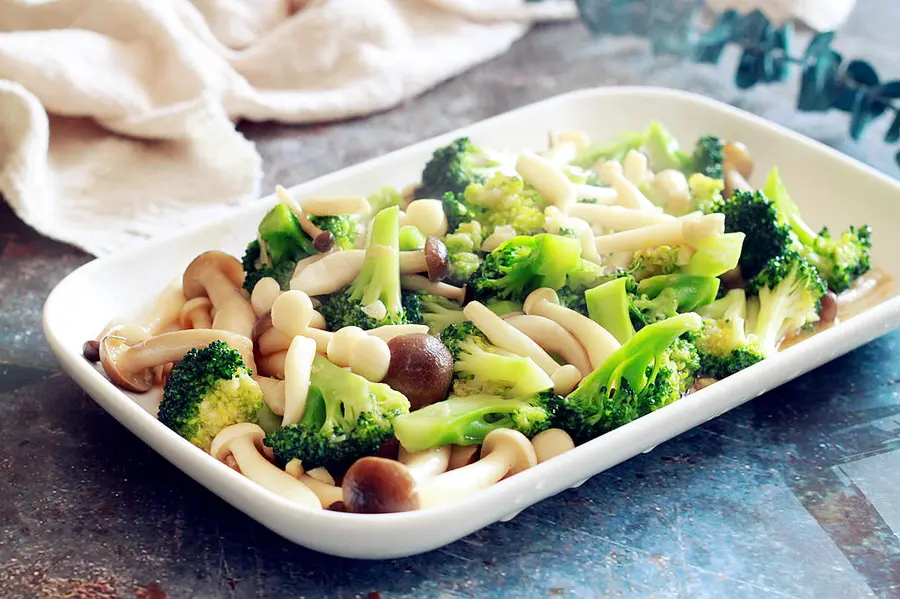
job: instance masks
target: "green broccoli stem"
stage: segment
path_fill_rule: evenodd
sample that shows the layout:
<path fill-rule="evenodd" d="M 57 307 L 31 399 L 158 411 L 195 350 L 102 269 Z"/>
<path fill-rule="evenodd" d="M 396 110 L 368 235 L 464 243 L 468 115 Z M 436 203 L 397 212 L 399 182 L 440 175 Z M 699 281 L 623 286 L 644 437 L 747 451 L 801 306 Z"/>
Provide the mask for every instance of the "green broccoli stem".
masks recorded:
<path fill-rule="evenodd" d="M 589 399 L 604 390 L 610 397 L 614 397 L 621 387 L 623 379 L 627 382 L 629 389 L 636 394 L 640 394 L 655 375 L 660 355 L 682 335 L 686 333 L 699 331 L 702 327 L 702 318 L 694 312 L 675 316 L 643 328 L 617 350 L 597 369 L 585 378 L 569 396 L 573 399 Z M 655 366 L 653 372 L 648 376 L 648 369 L 651 365 Z"/>
<path fill-rule="evenodd" d="M 584 293 L 589 317 L 614 336 L 621 345 L 627 342 L 635 335 L 635 330 L 630 317 L 629 300 L 627 290 L 628 278 L 620 277 L 588 290 Z"/>
<path fill-rule="evenodd" d="M 709 277 L 718 277 L 735 268 L 738 264 L 746 235 L 741 231 L 708 237 L 700 242 L 695 252 L 684 269 L 685 274 Z"/>
<path fill-rule="evenodd" d="M 366 306 L 380 300 L 386 308 L 389 317 L 399 318 L 403 312 L 401 295 L 399 257 L 399 208 L 395 205 L 380 211 L 372 221 L 370 239 L 360 273 L 350 286 L 350 299 Z"/>
<path fill-rule="evenodd" d="M 791 199 L 776 167 L 771 170 L 762 192 L 766 197 L 774 202 L 776 208 L 784 218 L 801 243 L 814 249 L 819 235 L 802 219 L 798 205 Z"/>
<path fill-rule="evenodd" d="M 463 397 L 452 397 L 396 418 L 393 423 L 395 436 L 407 451 L 416 452 L 451 444 L 460 445 L 472 445 L 482 443 L 486 435 L 493 430 L 501 428 L 511 428 L 531 437 L 549 425 L 549 413 L 534 398 L 508 399 L 493 395 L 472 395 Z"/>
<path fill-rule="evenodd" d="M 652 300 L 668 289 L 672 290 L 678 306 L 678 311 L 690 311 L 696 308 L 713 302 L 716 298 L 721 281 L 715 277 L 674 274 L 651 277 L 638 282 L 638 292 Z"/>

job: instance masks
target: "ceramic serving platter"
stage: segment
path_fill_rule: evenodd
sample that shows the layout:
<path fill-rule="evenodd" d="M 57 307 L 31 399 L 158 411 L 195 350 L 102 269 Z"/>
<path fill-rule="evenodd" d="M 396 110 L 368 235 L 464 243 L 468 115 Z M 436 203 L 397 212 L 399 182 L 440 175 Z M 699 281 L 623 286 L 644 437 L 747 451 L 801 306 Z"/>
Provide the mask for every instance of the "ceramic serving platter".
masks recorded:
<path fill-rule="evenodd" d="M 176 435 L 155 419 L 157 395 L 134 396 L 117 388 L 81 356 L 82 342 L 93 337 L 115 316 L 135 316 L 199 254 L 208 250 L 222 250 L 240 257 L 259 220 L 277 200 L 271 196 L 237 210 L 225 219 L 86 264 L 65 278 L 46 300 L 43 319 L 46 338 L 64 370 L 111 415 L 182 471 L 258 522 L 302 546 L 338 556 L 379 559 L 411 555 L 438 548 L 493 523 L 510 519 L 522 510 L 711 419 L 892 330 L 900 324 L 900 296 L 892 298 L 757 365 L 579 447 L 451 505 L 414 512 L 382 515 L 360 515 L 303 509 L 263 489 Z M 580 129 L 599 141 L 624 130 L 642 129 L 654 118 L 668 126 L 685 147 L 707 132 L 745 143 L 755 158 L 757 178 L 777 164 L 792 196 L 811 225 L 844 229 L 847 225 L 870 223 L 873 227 L 873 263 L 900 280 L 900 183 L 825 146 L 746 112 L 694 94 L 654 88 L 597 88 L 566 94 L 521 108 L 291 188 L 293 195 L 367 194 L 387 184 L 400 188 L 417 179 L 432 150 L 464 134 L 478 144 L 513 150 L 546 148 L 547 132 Z"/>

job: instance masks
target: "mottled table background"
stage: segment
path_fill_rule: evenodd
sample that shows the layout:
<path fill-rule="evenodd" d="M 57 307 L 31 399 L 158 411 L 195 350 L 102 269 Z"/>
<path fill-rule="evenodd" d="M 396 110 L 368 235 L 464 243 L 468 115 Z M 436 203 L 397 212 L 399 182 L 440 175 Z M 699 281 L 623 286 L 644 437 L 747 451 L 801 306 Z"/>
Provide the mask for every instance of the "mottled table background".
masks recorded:
<path fill-rule="evenodd" d="M 495 525 L 432 554 L 386 562 L 362 562 L 326 557 L 287 543 L 215 497 L 157 456 L 93 403 L 73 382 L 59 372 L 40 330 L 40 308 L 50 288 L 89 257 L 69 247 L 40 238 L 0 206 L 0 597 L 136 597 L 150 599 L 193 597 L 403 597 L 900 597 L 900 334 L 894 333 L 673 441 L 523 512 L 512 522 Z M 654 84 L 698 91 L 732 103 L 810 135 L 895 176 L 900 175 L 880 137 L 887 124 L 872 127 L 859 145 L 848 140 L 845 115 L 798 115 L 792 109 L 796 88 L 789 84 L 738 93 L 732 85 L 734 56 L 713 68 L 650 57 L 645 43 L 629 39 L 593 39 L 579 23 L 538 27 L 507 54 L 387 113 L 334 125 L 307 128 L 251 123 L 241 128 L 258 143 L 266 163 L 266 186 L 294 184 L 436 134 L 568 90 L 595 85 Z M 900 14 L 895 0 L 863 0 L 837 45 L 848 57 L 866 57 L 887 77 L 900 78 Z"/>

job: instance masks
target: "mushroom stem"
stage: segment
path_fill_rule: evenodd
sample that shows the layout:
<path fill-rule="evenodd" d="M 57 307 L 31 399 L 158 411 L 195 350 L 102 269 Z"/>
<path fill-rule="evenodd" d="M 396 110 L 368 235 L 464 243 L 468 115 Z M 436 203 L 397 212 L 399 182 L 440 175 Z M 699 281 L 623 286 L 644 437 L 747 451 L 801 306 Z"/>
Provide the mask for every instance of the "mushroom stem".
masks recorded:
<path fill-rule="evenodd" d="M 210 313 L 212 306 L 211 301 L 206 297 L 198 297 L 187 301 L 182 307 L 178 316 L 178 320 L 179 326 L 183 329 L 207 329 L 212 328 L 212 318 Z"/>
<path fill-rule="evenodd" d="M 398 460 L 406 466 L 411 476 L 418 482 L 431 478 L 447 471 L 451 454 L 451 446 L 435 447 L 424 451 L 411 453 L 401 446 L 399 450 Z"/>
<path fill-rule="evenodd" d="M 570 435 L 563 430 L 557 428 L 553 428 L 544 431 L 535 436 L 531 441 L 535 451 L 538 463 L 542 463 L 574 448 L 574 442 Z"/>
<path fill-rule="evenodd" d="M 536 189 L 542 196 L 565 212 L 567 207 L 576 201 L 576 193 L 572 183 L 559 167 L 546 159 L 531 152 L 524 152 L 518 157 L 515 167 L 517 172 L 524 181 Z"/>
<path fill-rule="evenodd" d="M 434 507 L 456 501 L 499 481 L 508 475 L 515 474 L 537 464 L 537 458 L 533 446 L 523 434 L 509 429 L 495 429 L 486 436 L 481 451 L 481 458 L 473 464 L 449 471 L 429 479 L 417 487 L 420 508 Z"/>
<path fill-rule="evenodd" d="M 351 283 L 360 273 L 365 255 L 365 250 L 359 249 L 352 249 L 333 252 L 326 254 L 321 258 L 303 267 L 298 267 L 295 272 L 290 284 L 291 290 L 303 291 L 310 296 L 325 295 L 341 290 Z"/>
<path fill-rule="evenodd" d="M 287 351 L 282 351 L 266 356 L 261 356 L 258 361 L 256 370 L 263 375 L 283 380 L 285 372 L 285 364 Z"/>
<path fill-rule="evenodd" d="M 380 338 L 386 342 L 388 342 L 397 337 L 416 334 L 428 334 L 428 329 L 427 325 L 405 324 L 407 325 L 386 325 L 365 331 L 366 334 Z"/>
<path fill-rule="evenodd" d="M 401 274 L 412 274 L 426 272 L 430 281 L 439 281 L 446 277 L 449 270 L 449 259 L 446 247 L 442 241 L 434 236 L 428 236 L 423 250 L 399 251 L 400 270 Z"/>
<path fill-rule="evenodd" d="M 472 464 L 477 460 L 477 456 L 480 449 L 480 445 L 453 445 L 448 466 L 448 470 L 454 470 Z"/>
<path fill-rule="evenodd" d="M 424 291 L 431 294 L 442 296 L 462 304 L 465 299 L 465 287 L 458 287 L 445 283 L 432 281 L 425 277 L 418 275 L 401 275 L 401 286 L 405 289 L 420 291 Z"/>
<path fill-rule="evenodd" d="M 573 310 L 561 306 L 554 290 L 547 288 L 542 288 L 532 292 L 525 300 L 524 308 L 527 314 L 532 314 L 545 317 L 555 322 L 567 330 L 579 341 L 586 351 L 591 365 L 591 371 L 600 367 L 610 355 L 618 349 L 620 345 L 613 335 L 593 320 Z"/>
<path fill-rule="evenodd" d="M 180 277 L 170 283 L 147 310 L 135 321 L 131 322 L 119 320 L 115 320 L 107 325 L 96 338 L 98 342 L 108 335 L 113 334 L 117 336 L 126 338 L 128 344 L 132 345 L 159 334 L 169 325 L 177 321 L 185 301 L 181 278 Z"/>
<path fill-rule="evenodd" d="M 595 245 L 599 254 L 609 254 L 626 251 L 633 252 L 646 248 L 657 247 L 663 245 L 677 246 L 686 244 L 695 245 L 701 240 L 714 235 L 724 233 L 724 215 L 720 214 L 700 215 L 693 213 L 677 219 L 657 224 L 601 236 L 595 237 Z"/>
<path fill-rule="evenodd" d="M 241 473 L 249 479 L 276 494 L 288 500 L 313 509 L 322 509 L 322 504 L 316 495 L 304 483 L 270 463 L 261 453 L 263 439 L 266 433 L 258 425 L 250 423 L 242 423 L 227 427 L 220 432 L 212 442 L 210 452 L 217 460 L 224 461 L 229 456 L 234 460 Z"/>
<path fill-rule="evenodd" d="M 543 370 L 550 376 L 559 366 L 554 359 L 535 342 L 530 338 L 479 302 L 473 301 L 464 308 L 463 313 L 494 345 L 518 355 L 531 358 Z"/>
<path fill-rule="evenodd" d="M 617 193 L 619 203 L 626 207 L 641 210 L 656 210 L 655 205 L 647 199 L 641 191 L 630 181 L 625 177 L 622 166 L 619 162 L 612 160 L 603 164 L 597 171 L 602 180 L 614 189 Z"/>
<path fill-rule="evenodd" d="M 320 228 L 311 221 L 304 212 L 302 212 L 296 215 L 302 230 L 313 239 L 313 246 L 321 253 L 326 253 L 330 251 L 334 248 L 335 240 L 333 233 Z"/>
<path fill-rule="evenodd" d="M 285 351 L 290 347 L 291 339 L 276 328 L 272 327 L 264 331 L 259 337 L 256 349 L 260 356 L 267 356 L 281 351 Z"/>
<path fill-rule="evenodd" d="M 259 385 L 263 393 L 263 401 L 275 415 L 283 416 L 285 409 L 285 381 L 265 376 L 254 374 L 252 377 Z"/>
<path fill-rule="evenodd" d="M 608 206 L 596 204 L 576 203 L 569 208 L 569 216 L 579 218 L 591 224 L 598 224 L 604 227 L 618 231 L 635 229 L 676 220 L 673 216 L 660 212 L 640 210 L 618 206 Z"/>
<path fill-rule="evenodd" d="M 324 508 L 327 508 L 333 504 L 342 501 L 342 489 L 334 485 L 332 479 L 330 484 L 316 477 L 312 476 L 313 471 L 304 472 L 301 461 L 297 459 L 292 459 L 285 467 L 285 472 L 301 481 L 305 485 L 316 495 Z"/>
<path fill-rule="evenodd" d="M 256 316 L 248 298 L 243 295 L 241 286 L 244 276 L 242 264 L 234 258 L 222 252 L 210 251 L 200 255 L 188 266 L 183 276 L 184 296 L 189 299 L 206 295 L 212 303 L 214 312 L 212 328 L 232 331 L 249 338 L 256 321 Z"/>
<path fill-rule="evenodd" d="M 505 315 L 504 320 L 526 335 L 534 341 L 549 354 L 556 354 L 563 358 L 567 364 L 574 365 L 583 376 L 589 374 L 592 370 L 586 351 L 576 337 L 563 327 L 551 319 L 542 316 L 521 314 L 523 315 Z"/>
<path fill-rule="evenodd" d="M 150 389 L 153 383 L 152 367 L 181 360 L 188 351 L 205 347 L 217 340 L 222 341 L 240 353 L 246 366 L 252 370 L 255 369 L 252 341 L 248 338 L 229 331 L 210 329 L 194 329 L 160 334 L 133 346 L 127 346 L 123 338 L 109 335 L 100 343 L 100 357 L 105 372 L 113 383 L 129 391 L 144 392 Z"/>

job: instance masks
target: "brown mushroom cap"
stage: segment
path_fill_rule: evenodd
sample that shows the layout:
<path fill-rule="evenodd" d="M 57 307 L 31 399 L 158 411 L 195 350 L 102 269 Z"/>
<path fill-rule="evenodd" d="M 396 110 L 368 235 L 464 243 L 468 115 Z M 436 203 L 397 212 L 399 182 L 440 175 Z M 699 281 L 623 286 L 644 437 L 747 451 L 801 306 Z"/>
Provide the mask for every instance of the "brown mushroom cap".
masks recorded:
<path fill-rule="evenodd" d="M 431 235 L 426 238 L 424 249 L 424 253 L 429 280 L 436 281 L 441 281 L 446 277 L 449 271 L 449 257 L 447 249 L 444 243 L 435 236 Z"/>
<path fill-rule="evenodd" d="M 453 374 L 453 359 L 449 351 L 441 341 L 428 334 L 412 334 L 395 337 L 388 342 L 391 357 L 388 372 L 382 381 L 404 395 L 410 400 L 410 410 L 416 410 L 446 398 Z"/>
<path fill-rule="evenodd" d="M 405 466 L 396 461 L 372 456 L 367 456 L 356 461 L 345 474 L 342 482 L 344 507 L 347 512 L 358 513 L 391 513 L 417 510 L 419 505 L 415 482 Z"/>
<path fill-rule="evenodd" d="M 536 465 L 537 457 L 533 445 L 522 433 L 511 429 L 494 429 L 486 436 L 481 447 L 481 458 L 483 459 L 495 451 L 506 451 L 510 457 L 510 465 L 507 476 L 511 476 Z"/>
<path fill-rule="evenodd" d="M 105 373 L 115 385 L 125 390 L 142 393 L 150 390 L 153 385 L 154 377 L 152 369 L 148 368 L 133 371 L 125 367 L 126 361 L 121 359 L 123 353 L 129 349 L 125 338 L 108 334 L 100 343 L 99 352 L 101 364 Z"/>
<path fill-rule="evenodd" d="M 183 277 L 183 290 L 186 300 L 206 295 L 205 286 L 201 283 L 202 275 L 210 269 L 219 270 L 238 288 L 242 287 L 245 275 L 241 262 L 228 254 L 218 251 L 209 251 L 200 255 L 192 261 L 185 271 Z"/>

